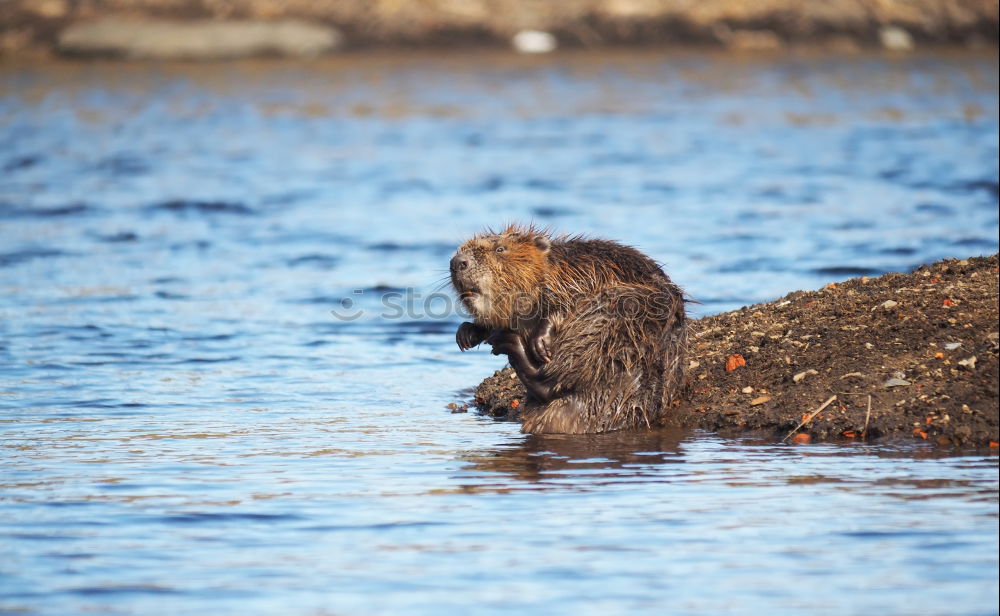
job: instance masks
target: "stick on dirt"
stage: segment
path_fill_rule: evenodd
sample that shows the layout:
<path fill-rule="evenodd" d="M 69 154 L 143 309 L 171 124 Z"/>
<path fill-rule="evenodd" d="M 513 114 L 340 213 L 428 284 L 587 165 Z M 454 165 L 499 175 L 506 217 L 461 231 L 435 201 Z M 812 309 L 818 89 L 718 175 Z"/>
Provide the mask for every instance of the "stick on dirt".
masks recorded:
<path fill-rule="evenodd" d="M 868 394 L 866 418 L 864 428 L 862 431 L 862 438 L 867 438 L 867 428 L 868 428 L 871 411 L 871 394 Z"/>
<path fill-rule="evenodd" d="M 810 421 L 824 409 L 837 399 L 837 395 L 833 395 L 818 408 L 809 415 L 785 437 L 781 441 L 786 441 L 795 434 L 795 432 Z"/>

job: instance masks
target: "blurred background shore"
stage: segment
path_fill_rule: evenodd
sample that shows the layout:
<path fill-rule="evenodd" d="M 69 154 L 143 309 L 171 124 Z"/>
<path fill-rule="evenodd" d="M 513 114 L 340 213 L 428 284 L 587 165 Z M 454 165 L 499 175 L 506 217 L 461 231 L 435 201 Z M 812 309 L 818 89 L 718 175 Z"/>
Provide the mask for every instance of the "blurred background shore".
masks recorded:
<path fill-rule="evenodd" d="M 538 0 L 6 0 L 0 4 L 0 57 L 94 56 L 175 59 L 209 59 L 266 55 L 305 56 L 370 49 L 477 47 L 509 48 L 526 53 L 544 53 L 560 48 L 599 48 L 613 46 L 671 47 L 676 46 L 712 47 L 741 51 L 774 51 L 807 46 L 846 52 L 878 48 L 901 52 L 927 47 L 996 48 L 998 37 L 998 3 L 992 0 L 758 0 L 565 0 L 549 2 Z"/>

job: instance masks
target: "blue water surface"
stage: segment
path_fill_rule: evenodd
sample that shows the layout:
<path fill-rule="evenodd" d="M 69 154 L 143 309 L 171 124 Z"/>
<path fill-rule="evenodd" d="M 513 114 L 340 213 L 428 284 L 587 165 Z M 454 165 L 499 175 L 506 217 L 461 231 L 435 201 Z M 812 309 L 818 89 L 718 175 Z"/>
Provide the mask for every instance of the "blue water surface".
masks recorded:
<path fill-rule="evenodd" d="M 0 73 L 0 611 L 32 613 L 217 614 L 704 614 L 996 614 L 998 610 L 998 458 L 897 444 L 790 446 L 685 431 L 545 438 L 520 435 L 517 425 L 445 408 L 503 363 L 484 350 L 459 353 L 453 335 L 460 319 L 441 283 L 456 244 L 482 227 L 519 221 L 622 240 L 657 258 L 707 315 L 856 276 L 908 270 L 939 258 L 992 254 L 998 250 L 998 107 L 996 55 L 734 57 L 722 55 L 615 52 L 518 58 L 503 54 L 349 56 L 304 63 L 269 61 L 209 64 L 7 63 Z"/>

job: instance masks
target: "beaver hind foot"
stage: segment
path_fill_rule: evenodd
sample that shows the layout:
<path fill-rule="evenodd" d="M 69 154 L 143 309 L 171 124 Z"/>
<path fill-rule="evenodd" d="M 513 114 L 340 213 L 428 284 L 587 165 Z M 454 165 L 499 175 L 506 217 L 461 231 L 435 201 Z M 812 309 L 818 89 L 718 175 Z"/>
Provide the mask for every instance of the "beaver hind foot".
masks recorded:
<path fill-rule="evenodd" d="M 532 409 L 524 413 L 521 418 L 523 422 L 521 430 L 523 433 L 536 434 L 582 434 L 594 432 L 584 419 L 588 414 L 582 402 L 571 396 L 553 400 L 543 406 Z"/>

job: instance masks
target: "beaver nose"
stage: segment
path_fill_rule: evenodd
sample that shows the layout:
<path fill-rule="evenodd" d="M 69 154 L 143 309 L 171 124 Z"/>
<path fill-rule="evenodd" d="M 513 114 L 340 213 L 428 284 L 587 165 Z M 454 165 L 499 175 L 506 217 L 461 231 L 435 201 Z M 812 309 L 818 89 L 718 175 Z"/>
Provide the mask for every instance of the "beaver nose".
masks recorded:
<path fill-rule="evenodd" d="M 461 271 L 467 269 L 469 265 L 469 260 L 464 255 L 456 254 L 451 260 L 450 265 L 451 271 L 454 272 Z"/>

